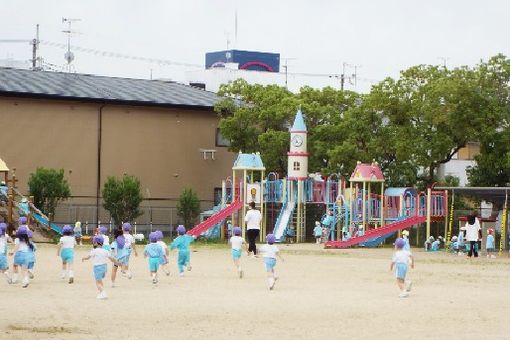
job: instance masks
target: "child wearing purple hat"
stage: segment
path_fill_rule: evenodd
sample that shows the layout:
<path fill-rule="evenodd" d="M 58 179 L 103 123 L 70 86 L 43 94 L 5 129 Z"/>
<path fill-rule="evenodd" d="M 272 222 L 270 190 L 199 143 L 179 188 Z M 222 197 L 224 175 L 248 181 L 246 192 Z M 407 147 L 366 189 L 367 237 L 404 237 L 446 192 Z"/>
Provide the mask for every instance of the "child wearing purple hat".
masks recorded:
<path fill-rule="evenodd" d="M 165 274 L 168 276 L 170 275 L 170 270 L 169 272 L 168 265 L 169 251 L 167 246 L 163 240 L 163 235 L 162 231 L 158 230 L 156 231 L 158 240 L 157 243 L 161 247 L 163 251 L 163 255 L 160 259 L 160 265 Z"/>
<path fill-rule="evenodd" d="M 234 264 L 238 272 L 239 278 L 242 278 L 244 273 L 242 269 L 240 264 L 240 260 L 243 247 L 247 251 L 246 247 L 246 243 L 243 237 L 241 237 L 242 232 L 240 227 L 234 227 L 233 231 L 234 235 L 228 240 L 231 245 L 231 252 Z"/>
<path fill-rule="evenodd" d="M 261 247 L 261 251 L 263 254 L 264 261 L 268 279 L 269 289 L 273 290 L 275 283 L 278 278 L 275 273 L 274 268 L 276 264 L 276 260 L 277 256 L 283 263 L 284 260 L 280 254 L 278 247 L 274 244 L 275 242 L 275 238 L 274 234 L 268 234 L 266 237 L 266 244 Z"/>
<path fill-rule="evenodd" d="M 152 278 L 152 283 L 155 284 L 158 282 L 158 277 L 157 273 L 159 268 L 160 263 L 160 259 L 164 254 L 163 250 L 159 244 L 157 243 L 158 239 L 158 232 L 150 232 L 149 237 L 150 243 L 145 246 L 144 253 L 144 257 L 146 258 L 148 257 L 149 270 Z"/>
<path fill-rule="evenodd" d="M 28 251 L 27 260 L 27 266 L 28 274 L 30 279 L 34 279 L 34 269 L 36 261 L 36 258 L 35 253 L 37 250 L 36 244 L 32 241 L 33 233 L 29 228 L 27 234 L 30 242 L 33 246 L 33 248 L 29 247 Z"/>
<path fill-rule="evenodd" d="M 116 260 L 112 257 L 108 251 L 103 248 L 103 236 L 99 235 L 95 235 L 93 239 L 93 248 L 88 256 L 82 258 L 82 262 L 92 258 L 93 270 L 97 288 L 99 292 L 97 299 L 103 300 L 108 298 L 105 289 L 104 291 L 103 279 L 105 278 L 107 270 L 107 261 L 109 260 L 116 264 Z"/>
<path fill-rule="evenodd" d="M 22 283 L 22 287 L 24 288 L 28 287 L 29 283 L 28 268 L 28 255 L 29 249 L 33 249 L 34 245 L 30 241 L 28 237 L 28 228 L 22 225 L 18 229 L 16 236 L 17 236 L 18 242 L 15 247 L 13 251 L 10 255 L 14 254 L 13 277 L 13 283 L 17 283 L 17 276 L 19 268 L 21 267 L 21 273 L 23 278 Z"/>
<path fill-rule="evenodd" d="M 12 279 L 9 273 L 9 268 L 7 259 L 8 247 L 8 242 L 12 242 L 12 240 L 6 233 L 7 227 L 6 223 L 0 223 L 0 272 L 4 274 L 8 283 L 10 284 L 12 283 Z"/>
<path fill-rule="evenodd" d="M 103 226 L 100 226 L 98 229 L 98 235 L 101 235 L 103 238 L 103 248 L 108 251 L 111 251 L 109 236 L 107 235 L 108 231 L 107 227 Z"/>
<path fill-rule="evenodd" d="M 133 236 L 130 232 L 132 228 L 130 223 L 123 223 L 122 227 L 125 244 L 124 246 L 127 251 L 128 255 L 127 257 L 127 261 L 125 265 L 126 269 L 122 272 L 123 275 L 127 275 L 129 279 L 130 278 L 132 277 L 131 273 L 129 271 L 129 261 L 131 253 L 134 252 L 135 256 L 139 256 L 138 255 L 135 245 L 135 240 Z"/>
<path fill-rule="evenodd" d="M 73 234 L 73 228 L 68 225 L 64 225 L 62 232 L 63 236 L 60 238 L 57 249 L 57 256 L 60 256 L 62 260 L 62 271 L 61 278 L 65 279 L 68 274 L 68 283 L 71 284 L 74 282 L 74 273 L 72 269 L 72 266 L 74 262 L 74 249 L 76 245 L 76 240 Z"/>
<path fill-rule="evenodd" d="M 111 252 L 112 256 L 116 259 L 117 263 L 113 267 L 111 275 L 111 285 L 114 289 L 116 278 L 117 272 L 119 267 L 121 267 L 121 273 L 129 279 L 133 278 L 127 267 L 129 259 L 129 254 L 128 250 L 125 246 L 125 238 L 121 229 L 114 232 L 115 240 L 111 244 Z"/>
<path fill-rule="evenodd" d="M 406 283 L 406 276 L 408 269 L 409 263 L 411 268 L 414 268 L 414 259 L 410 251 L 403 249 L 406 243 L 404 239 L 398 238 L 395 242 L 396 251 L 393 255 L 392 262 L 391 261 L 390 271 L 393 271 L 393 268 L 395 268 L 395 274 L 398 286 L 400 290 L 399 297 L 403 298 L 408 296 L 412 286 L 412 283 L 409 279 Z"/>
<path fill-rule="evenodd" d="M 179 225 L 176 230 L 179 236 L 171 243 L 170 248 L 172 250 L 177 248 L 179 251 L 177 261 L 178 268 L 180 277 L 184 277 L 184 267 L 188 267 L 187 268 L 189 272 L 191 270 L 189 245 L 195 240 L 195 236 L 186 235 L 186 230 L 183 225 Z"/>

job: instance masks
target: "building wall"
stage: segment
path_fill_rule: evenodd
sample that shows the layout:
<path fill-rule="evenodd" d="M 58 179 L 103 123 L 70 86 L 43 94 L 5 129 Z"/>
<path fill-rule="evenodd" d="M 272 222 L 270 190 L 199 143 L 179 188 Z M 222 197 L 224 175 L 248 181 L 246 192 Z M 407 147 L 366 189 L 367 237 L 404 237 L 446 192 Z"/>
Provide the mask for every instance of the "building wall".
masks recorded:
<path fill-rule="evenodd" d="M 140 178 L 144 196 L 164 199 L 164 205 L 174 205 L 182 189 L 187 185 L 197 191 L 201 200 L 212 201 L 214 187 L 221 187 L 221 180 L 230 175 L 234 156 L 224 147 L 215 147 L 215 138 L 219 120 L 213 111 L 206 111 L 129 106 L 105 105 L 102 110 L 101 154 L 100 179 L 101 189 L 107 176 L 121 176 L 126 173 Z M 15 168 L 19 187 L 23 193 L 27 192 L 28 176 L 39 166 L 65 169 L 75 201 L 87 204 L 95 203 L 98 174 L 99 104 L 94 104 L 64 101 L 9 98 L 0 98 L 0 120 L 3 126 L 0 136 L 0 156 L 11 169 Z M 199 149 L 216 149 L 215 160 L 209 155 L 206 161 Z"/>

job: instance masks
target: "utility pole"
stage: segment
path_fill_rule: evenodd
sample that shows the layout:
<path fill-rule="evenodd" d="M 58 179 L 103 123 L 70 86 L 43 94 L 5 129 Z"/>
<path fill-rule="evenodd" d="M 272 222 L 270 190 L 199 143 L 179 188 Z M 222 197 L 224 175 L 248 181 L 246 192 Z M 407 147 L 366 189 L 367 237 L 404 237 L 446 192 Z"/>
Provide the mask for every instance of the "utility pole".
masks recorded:
<path fill-rule="evenodd" d="M 343 62 L 342 67 L 342 74 L 340 75 L 340 79 L 341 91 L 344 91 L 346 76 L 345 71 L 346 73 L 346 67 L 349 67 L 354 68 L 354 73 L 350 76 L 348 77 L 349 83 L 355 86 L 356 88 L 357 82 L 357 69 L 359 65 L 351 65 L 345 62 Z"/>
<path fill-rule="evenodd" d="M 283 67 L 285 70 L 285 88 L 288 89 L 288 61 L 290 60 L 294 60 L 297 58 L 285 58 L 285 65 L 284 63 Z"/>
<path fill-rule="evenodd" d="M 32 70 L 39 70 L 39 68 L 37 65 L 38 58 L 37 57 L 37 51 L 39 47 L 39 24 L 37 24 L 36 27 L 36 38 L 32 40 L 32 61 L 31 59 L 32 65 Z"/>

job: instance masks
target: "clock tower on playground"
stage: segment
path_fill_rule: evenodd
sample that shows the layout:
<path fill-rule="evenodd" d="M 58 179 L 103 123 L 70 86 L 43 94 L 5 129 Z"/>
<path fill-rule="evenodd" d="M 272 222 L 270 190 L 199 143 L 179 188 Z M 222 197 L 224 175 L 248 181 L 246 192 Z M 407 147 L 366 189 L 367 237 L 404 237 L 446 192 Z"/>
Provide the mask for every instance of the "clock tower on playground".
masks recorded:
<path fill-rule="evenodd" d="M 307 130 L 301 110 L 298 110 L 295 117 L 294 123 L 290 131 L 290 150 L 288 153 L 288 180 L 305 180 L 308 175 L 308 160 L 309 154 L 307 151 Z"/>

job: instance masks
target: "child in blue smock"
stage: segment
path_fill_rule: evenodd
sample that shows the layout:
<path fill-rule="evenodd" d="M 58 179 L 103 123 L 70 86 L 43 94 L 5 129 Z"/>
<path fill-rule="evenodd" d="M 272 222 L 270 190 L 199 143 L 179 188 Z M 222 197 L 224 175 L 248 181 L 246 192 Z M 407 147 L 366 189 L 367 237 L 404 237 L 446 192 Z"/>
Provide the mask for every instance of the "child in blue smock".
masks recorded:
<path fill-rule="evenodd" d="M 7 259 L 8 247 L 7 243 L 12 241 L 8 235 L 6 233 L 7 227 L 6 223 L 0 223 L 0 272 L 4 274 L 8 283 L 11 284 L 12 282 L 11 275 L 10 277 L 9 271 L 9 267 Z"/>
<path fill-rule="evenodd" d="M 195 236 L 185 235 L 186 231 L 185 227 L 183 225 L 179 225 L 177 229 L 178 237 L 171 243 L 170 248 L 172 250 L 177 248 L 179 251 L 177 261 L 178 268 L 180 277 L 184 276 L 184 268 L 186 265 L 189 272 L 191 270 L 189 244 L 195 240 Z"/>
<path fill-rule="evenodd" d="M 332 235 L 334 231 L 334 228 L 335 218 L 333 215 L 333 211 L 330 209 L 328 209 L 326 216 L 323 218 L 322 223 L 327 229 L 327 237 L 325 241 L 328 241 Z"/>
<path fill-rule="evenodd" d="M 490 228 L 487 232 L 488 232 L 488 234 L 486 240 L 486 244 L 487 258 L 496 258 L 495 254 L 494 256 L 495 248 L 495 241 L 493 233 L 494 233 L 494 230 Z"/>
<path fill-rule="evenodd" d="M 315 224 L 315 226 L 313 230 L 313 234 L 316 240 L 316 244 L 320 244 L 321 243 L 322 233 L 322 229 L 321 225 L 319 221 L 316 221 Z"/>
<path fill-rule="evenodd" d="M 401 232 L 403 237 L 402 237 L 405 243 L 403 249 L 407 251 L 410 251 L 409 233 L 409 231 L 407 230 L 405 230 Z"/>
<path fill-rule="evenodd" d="M 63 235 L 60 239 L 57 249 L 57 256 L 60 256 L 62 261 L 62 271 L 61 278 L 64 280 L 67 274 L 69 278 L 68 281 L 71 285 L 74 281 L 74 273 L 72 269 L 72 266 L 74 262 L 74 249 L 76 245 L 76 240 L 73 235 L 73 229 L 68 225 L 64 225 L 62 231 Z"/>
<path fill-rule="evenodd" d="M 111 251 L 111 255 L 115 258 L 116 262 L 112 268 L 111 281 L 111 285 L 114 289 L 116 278 L 117 273 L 119 266 L 121 269 L 121 273 L 128 275 L 127 276 L 129 280 L 133 277 L 128 273 L 126 274 L 129 257 L 129 250 L 125 246 L 125 240 L 124 236 L 120 230 L 120 235 L 117 231 L 118 236 L 115 239 L 110 245 Z"/>
<path fill-rule="evenodd" d="M 160 258 L 164 256 L 164 253 L 160 245 L 157 243 L 158 239 L 156 232 L 151 232 L 149 236 L 150 243 L 145 246 L 144 253 L 144 257 L 148 259 L 149 269 L 152 279 L 152 283 L 155 284 L 158 282 L 158 278 L 157 273 L 159 268 L 160 262 Z"/>
<path fill-rule="evenodd" d="M 17 234 L 17 243 L 13 252 L 9 254 L 14 256 L 14 272 L 13 283 L 17 283 L 17 274 L 20 267 L 21 269 L 21 274 L 23 278 L 22 283 L 22 287 L 24 288 L 28 287 L 29 283 L 28 268 L 28 254 L 29 250 L 33 250 L 34 245 L 30 241 L 28 237 L 28 229 L 25 225 L 21 225 L 18 229 Z"/>

